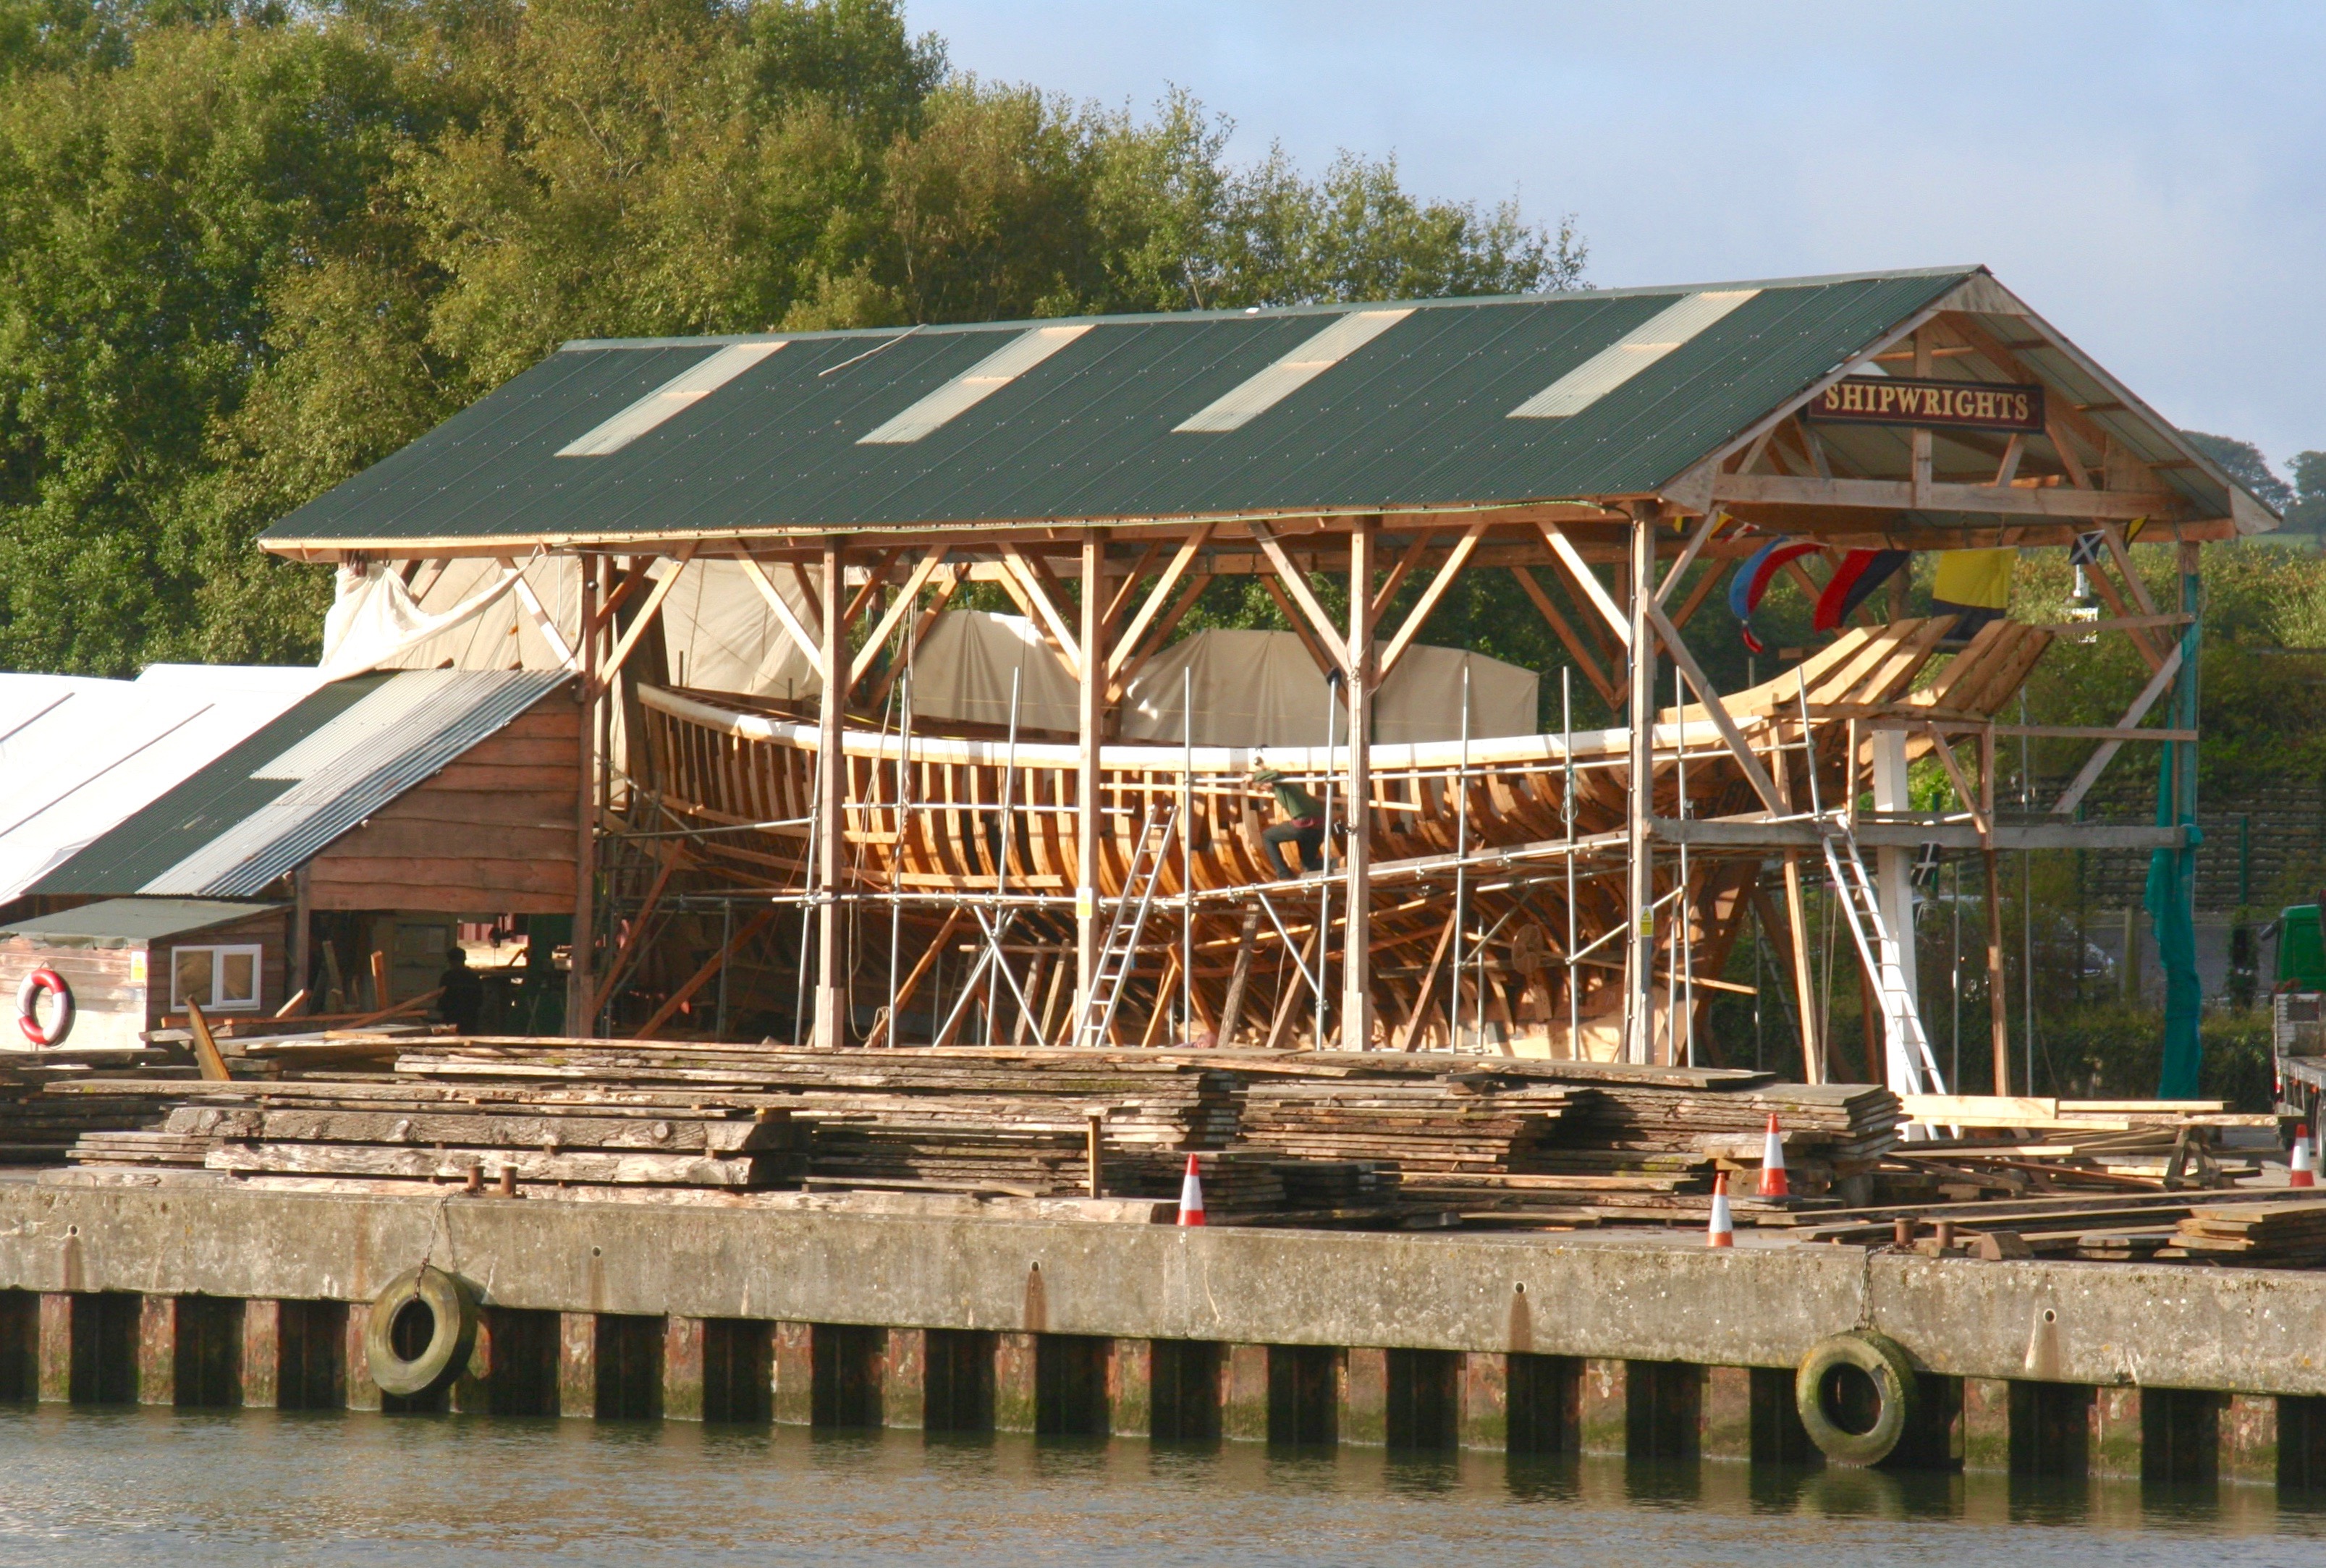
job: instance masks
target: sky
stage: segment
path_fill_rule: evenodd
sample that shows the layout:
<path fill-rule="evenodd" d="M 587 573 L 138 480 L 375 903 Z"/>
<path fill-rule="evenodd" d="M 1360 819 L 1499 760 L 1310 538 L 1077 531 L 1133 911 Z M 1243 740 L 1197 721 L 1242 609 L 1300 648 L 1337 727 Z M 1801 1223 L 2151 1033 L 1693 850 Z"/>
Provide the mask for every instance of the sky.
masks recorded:
<path fill-rule="evenodd" d="M 1312 175 L 1342 150 L 1396 159 L 1410 190 L 1490 205 L 1514 197 L 1534 222 L 1575 214 L 1599 286 L 1651 285 L 1978 262 L 2176 424 L 2253 441 L 2278 467 L 2326 435 L 2326 3 L 2019 0 L 2019 4 L 1651 0 L 1419 5 L 1339 0 L 906 0 L 908 25 L 941 35 L 957 69 L 1143 113 L 1175 86 L 1234 122 L 1231 157 L 1250 162 L 1278 143 Z"/>

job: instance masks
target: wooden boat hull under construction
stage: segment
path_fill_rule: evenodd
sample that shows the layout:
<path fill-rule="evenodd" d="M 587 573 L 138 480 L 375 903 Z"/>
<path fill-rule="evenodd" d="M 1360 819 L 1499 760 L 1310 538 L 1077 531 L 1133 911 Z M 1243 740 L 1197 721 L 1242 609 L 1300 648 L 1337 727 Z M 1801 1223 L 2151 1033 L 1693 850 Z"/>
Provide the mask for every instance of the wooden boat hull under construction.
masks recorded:
<path fill-rule="evenodd" d="M 1134 916 L 1147 877 L 1133 868 L 1150 816 L 1172 822 L 1109 1039 L 1129 1044 L 1205 1039 L 1288 1045 L 1336 1038 L 1326 998 L 1350 889 L 1334 849 L 1346 833 L 1345 747 L 1266 748 L 1264 761 L 1329 803 L 1328 874 L 1286 881 L 1271 871 L 1259 836 L 1270 819 L 1251 748 L 1104 745 L 1096 800 L 1078 800 L 1078 747 L 1052 742 L 844 729 L 843 880 L 829 891 L 807 886 L 819 731 L 811 716 L 730 695 L 647 687 L 640 691 L 646 765 L 631 815 L 640 830 L 685 832 L 692 864 L 726 884 L 797 903 L 828 895 L 859 904 L 862 941 L 897 950 L 858 963 L 851 1014 L 873 1041 L 917 1044 L 967 1036 L 1064 1044 L 1074 1035 L 1077 812 L 1097 811 L 1099 916 Z M 1375 1046 L 1482 1048 L 1525 1054 L 1614 1056 L 1620 1042 L 1629 735 L 1614 729 L 1371 748 L 1371 945 Z M 1942 650 L 1946 617 L 1851 629 L 1786 676 L 1726 698 L 1729 725 L 1798 815 L 1857 798 L 1877 730 L 1903 731 L 1909 757 L 1977 738 L 2028 674 L 2052 634 L 2005 621 L 1987 626 L 1959 653 Z M 1654 857 L 1656 898 L 1686 916 L 1659 919 L 1659 1056 L 1689 1056 L 1772 850 L 1764 847 L 1683 849 Z M 1704 706 L 1661 710 L 1652 733 L 1655 819 L 1774 822 L 1740 756 Z M 1982 803 L 1964 798 L 1958 820 L 1981 819 Z"/>

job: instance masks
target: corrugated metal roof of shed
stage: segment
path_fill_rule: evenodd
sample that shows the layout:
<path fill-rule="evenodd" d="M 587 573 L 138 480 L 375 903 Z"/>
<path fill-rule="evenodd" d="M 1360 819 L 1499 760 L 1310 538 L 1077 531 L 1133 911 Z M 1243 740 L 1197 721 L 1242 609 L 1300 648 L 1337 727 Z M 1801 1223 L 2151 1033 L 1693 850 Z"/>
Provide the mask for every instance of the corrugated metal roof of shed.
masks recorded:
<path fill-rule="evenodd" d="M 1760 283 L 1428 302 L 1233 431 L 1188 432 L 1175 428 L 1357 307 L 1090 319 L 1088 330 L 912 441 L 865 445 L 862 438 L 996 352 L 997 336 L 1058 326 L 1040 322 L 795 336 L 739 376 L 600 457 L 556 454 L 737 339 L 572 344 L 415 442 L 275 524 L 269 543 L 662 535 L 786 527 L 811 529 L 1502 504 L 1653 491 L 1979 272 L 1953 268 Z M 1753 298 L 1565 419 L 1512 419 L 1512 411 L 1683 297 L 1723 288 L 1753 288 Z"/>

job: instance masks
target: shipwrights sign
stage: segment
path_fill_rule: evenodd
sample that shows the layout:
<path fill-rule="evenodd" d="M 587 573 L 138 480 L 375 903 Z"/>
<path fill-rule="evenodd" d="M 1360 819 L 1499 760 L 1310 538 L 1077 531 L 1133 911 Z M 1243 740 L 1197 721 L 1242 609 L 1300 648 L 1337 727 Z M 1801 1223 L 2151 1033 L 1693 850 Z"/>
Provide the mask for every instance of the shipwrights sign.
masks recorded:
<path fill-rule="evenodd" d="M 1846 377 L 1815 395 L 1802 411 L 1804 419 L 1824 422 L 1949 427 L 2039 432 L 2044 428 L 2043 388 L 2039 385 L 2000 385 L 1866 376 Z"/>

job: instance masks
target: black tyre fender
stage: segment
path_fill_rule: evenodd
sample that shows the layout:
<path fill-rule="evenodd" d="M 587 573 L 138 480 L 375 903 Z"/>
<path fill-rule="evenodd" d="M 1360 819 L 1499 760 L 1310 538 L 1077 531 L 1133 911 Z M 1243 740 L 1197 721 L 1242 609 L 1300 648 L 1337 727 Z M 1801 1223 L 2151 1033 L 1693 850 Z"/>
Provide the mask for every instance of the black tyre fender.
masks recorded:
<path fill-rule="evenodd" d="M 1884 1459 L 1894 1450 L 1912 1422 L 1920 1393 L 1917 1377 L 1903 1347 L 1886 1336 L 1869 1330 L 1856 1330 L 1828 1338 L 1811 1348 L 1800 1363 L 1795 1380 L 1796 1409 L 1810 1437 L 1828 1460 L 1838 1464 L 1870 1466 Z M 1855 1368 L 1873 1383 L 1878 1406 L 1873 1425 L 1861 1433 L 1841 1425 L 1831 1405 L 1836 1372 Z"/>
<path fill-rule="evenodd" d="M 383 1393 L 405 1397 L 428 1395 L 450 1384 L 467 1368 L 477 1337 L 480 1312 L 475 1293 L 467 1283 L 442 1270 L 424 1265 L 400 1275 L 381 1291 L 369 1308 L 365 1341 L 371 1379 Z M 408 1313 L 423 1313 L 429 1332 L 419 1351 L 408 1357 L 398 1353 L 395 1344 L 397 1321 Z"/>

